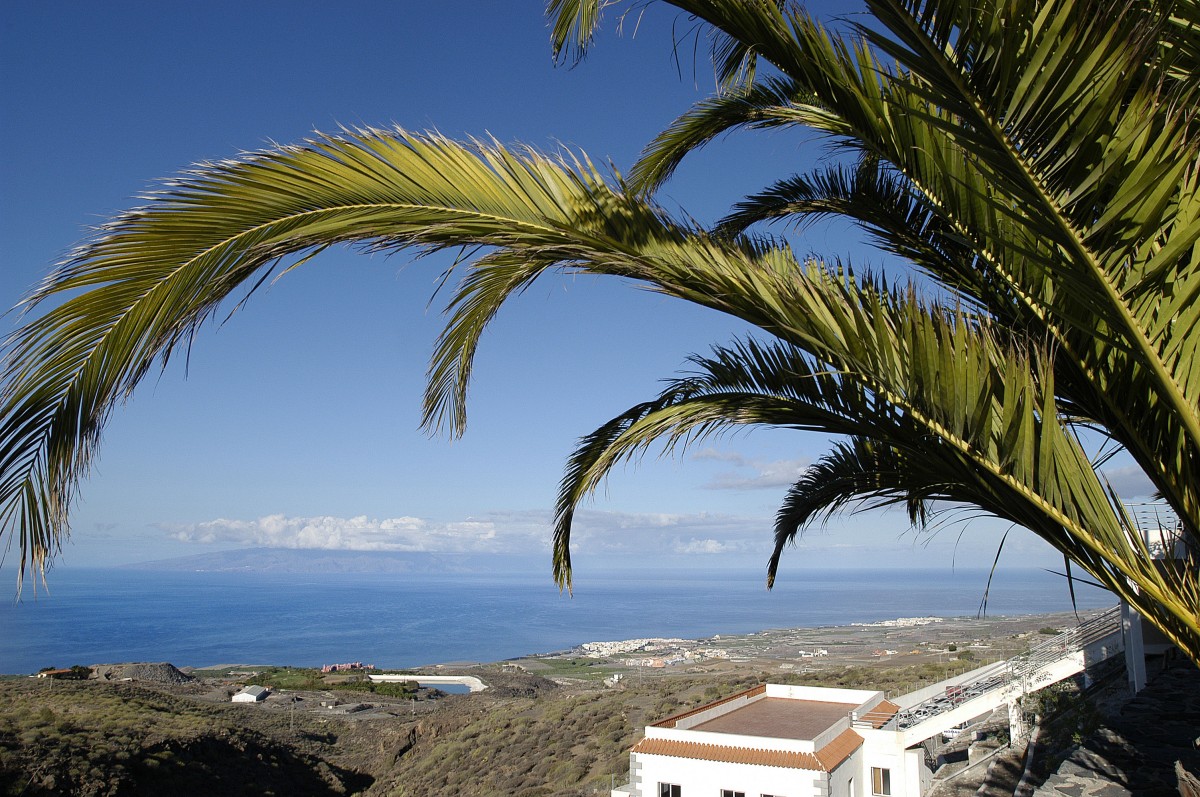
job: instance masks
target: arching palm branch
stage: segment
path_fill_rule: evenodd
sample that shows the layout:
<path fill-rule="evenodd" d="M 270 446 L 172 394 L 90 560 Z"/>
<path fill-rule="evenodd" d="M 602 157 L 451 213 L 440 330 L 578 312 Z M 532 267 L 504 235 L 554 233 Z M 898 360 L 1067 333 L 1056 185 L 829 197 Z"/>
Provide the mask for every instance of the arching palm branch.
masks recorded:
<path fill-rule="evenodd" d="M 1197 369 L 1200 211 L 1196 128 L 1192 116 L 1200 41 L 1196 3 L 1130 3 L 1116 19 L 1085 0 L 1044 3 L 867 2 L 875 21 L 847 36 L 831 34 L 792 3 L 760 0 L 678 0 L 670 3 L 710 26 L 721 92 L 690 110 L 650 145 L 629 186 L 607 180 L 583 158 L 565 161 L 485 143 L 378 130 L 327 137 L 188 172 L 145 207 L 115 219 L 46 281 L 26 303 L 38 313 L 9 343 L 0 432 L 0 523 L 19 543 L 22 567 L 43 567 L 66 533 L 70 506 L 112 407 L 230 296 L 259 284 L 272 270 L 344 241 L 378 249 L 484 247 L 464 270 L 429 372 L 426 425 L 459 434 L 464 429 L 466 388 L 479 338 L 501 305 L 547 270 L 575 270 L 619 276 L 738 317 L 762 330 L 762 338 L 718 349 L 656 398 L 622 413 L 582 441 L 564 476 L 557 516 L 555 567 L 561 584 L 569 582 L 572 511 L 616 463 L 657 441 L 672 446 L 732 425 L 765 424 L 848 436 L 786 498 L 777 522 L 777 555 L 799 530 L 826 511 L 859 500 L 905 503 L 917 522 L 931 501 L 963 503 L 1026 526 L 1128 601 L 1200 663 L 1196 567 L 1156 563 L 1075 436 L 1080 425 L 1101 430 L 1133 456 L 1181 518 L 1185 539 L 1200 543 L 1200 373 Z M 672 217 L 652 202 L 653 190 L 698 147 L 732 128 L 798 125 L 828 133 L 854 160 L 816 175 L 789 176 L 746 201 L 713 233 Z M 745 234 L 760 221 L 804 222 L 828 213 L 851 218 L 947 290 L 939 301 L 819 263 L 801 263 L 785 246 Z M 601 0 L 555 0 L 549 4 L 557 53 L 583 50 L 600 18 Z"/>
<path fill-rule="evenodd" d="M 718 59 L 735 43 L 776 70 L 695 106 L 653 142 L 633 174 L 640 191 L 652 191 L 694 150 L 733 128 L 800 124 L 829 134 L 858 161 L 811 175 L 792 175 L 739 204 L 721 228 L 734 234 L 765 220 L 804 224 L 824 214 L 855 219 L 887 249 L 903 256 L 986 319 L 1014 333 L 1004 345 L 1031 353 L 1054 382 L 1051 400 L 1033 413 L 1044 427 L 1053 414 L 1069 425 L 1099 429 L 1132 455 L 1180 517 L 1184 537 L 1194 550 L 1200 540 L 1196 468 L 1200 442 L 1200 387 L 1197 383 L 1197 236 L 1197 130 L 1194 119 L 1200 10 L 1194 2 L 1109 4 L 1090 2 L 1002 4 L 868 0 L 875 19 L 850 42 L 831 36 L 793 3 L 681 1 L 673 4 L 711 24 Z M 1084 493 L 1060 492 L 1053 500 L 1089 506 L 1087 524 L 1112 542 L 1114 556 L 1140 572 L 1105 578 L 1095 571 L 1107 568 L 1082 550 L 1092 544 L 1047 506 L 999 507 L 971 469 L 944 462 L 945 433 L 917 447 L 896 431 L 870 431 L 839 448 L 796 484 L 780 514 L 772 576 L 782 546 L 817 514 L 858 498 L 905 501 L 918 519 L 928 498 L 963 501 L 1028 526 L 1121 594 L 1117 581 L 1139 583 L 1158 567 L 1170 573 L 1165 599 L 1189 626 L 1200 612 L 1195 565 L 1152 563 L 1119 501 L 1090 486 Z M 1009 454 L 1040 468 L 1018 436 L 1005 439 Z M 590 30 L 576 26 L 574 47 L 585 47 Z M 581 18 L 582 1 L 559 9 Z M 1010 394 L 1018 379 L 1012 371 L 1005 375 Z"/>

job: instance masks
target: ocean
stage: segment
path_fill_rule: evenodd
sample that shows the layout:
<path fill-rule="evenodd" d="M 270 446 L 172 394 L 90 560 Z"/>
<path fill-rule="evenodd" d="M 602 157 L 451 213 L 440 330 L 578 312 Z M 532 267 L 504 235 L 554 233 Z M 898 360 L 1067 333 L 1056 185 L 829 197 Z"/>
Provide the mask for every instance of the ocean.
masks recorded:
<path fill-rule="evenodd" d="M 27 588 L 21 601 L 0 604 L 0 673 L 29 673 L 48 666 L 146 661 L 198 666 L 235 663 L 310 666 L 355 660 L 390 669 L 462 661 L 495 661 L 568 649 L 584 642 L 652 637 L 698 638 L 779 628 L 814 627 L 922 616 L 975 616 L 987 582 L 987 571 L 965 569 L 788 571 L 770 593 L 764 589 L 762 571 L 696 570 L 662 576 L 649 571 L 594 574 L 576 583 L 575 596 L 560 594 L 547 575 L 282 574 L 58 568 L 51 573 L 50 594 Z M 996 574 L 988 601 L 988 615 L 1042 614 L 1072 609 L 1065 579 L 1040 570 L 1009 570 Z M 1107 591 L 1076 584 L 1079 609 L 1112 606 L 1116 601 Z"/>

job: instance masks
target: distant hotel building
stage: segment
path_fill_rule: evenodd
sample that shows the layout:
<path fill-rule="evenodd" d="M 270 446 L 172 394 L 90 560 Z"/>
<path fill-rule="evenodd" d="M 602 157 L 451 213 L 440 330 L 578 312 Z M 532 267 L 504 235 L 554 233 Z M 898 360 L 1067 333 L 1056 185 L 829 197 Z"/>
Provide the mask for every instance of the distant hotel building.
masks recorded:
<path fill-rule="evenodd" d="M 365 664 L 361 662 L 351 662 L 347 663 L 333 664 L 324 665 L 321 669 L 321 673 L 328 673 L 348 671 L 371 671 L 375 669 L 375 665 Z"/>

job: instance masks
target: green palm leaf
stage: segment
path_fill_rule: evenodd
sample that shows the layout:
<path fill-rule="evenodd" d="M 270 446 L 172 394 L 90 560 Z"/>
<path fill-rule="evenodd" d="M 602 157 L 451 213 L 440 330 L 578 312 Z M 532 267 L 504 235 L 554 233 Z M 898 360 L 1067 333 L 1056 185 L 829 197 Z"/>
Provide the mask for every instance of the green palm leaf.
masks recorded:
<path fill-rule="evenodd" d="M 459 144 L 436 137 L 370 132 L 314 140 L 308 144 L 202 168 L 169 185 L 150 205 L 115 219 L 40 286 L 26 304 L 31 309 L 59 302 L 18 331 L 8 344 L 0 441 L 0 520 L 20 532 L 21 578 L 28 563 L 43 568 L 64 529 L 78 479 L 87 472 L 102 426 L 116 403 L 128 395 L 157 359 L 164 361 L 239 288 L 253 289 L 286 257 L 306 257 L 335 242 L 357 242 L 371 248 L 470 246 L 507 246 L 536 253 L 571 241 L 584 250 L 612 224 L 622 197 L 604 188 L 586 164 L 574 171 L 561 161 L 477 143 Z M 629 214 L 656 212 L 631 203 Z"/>

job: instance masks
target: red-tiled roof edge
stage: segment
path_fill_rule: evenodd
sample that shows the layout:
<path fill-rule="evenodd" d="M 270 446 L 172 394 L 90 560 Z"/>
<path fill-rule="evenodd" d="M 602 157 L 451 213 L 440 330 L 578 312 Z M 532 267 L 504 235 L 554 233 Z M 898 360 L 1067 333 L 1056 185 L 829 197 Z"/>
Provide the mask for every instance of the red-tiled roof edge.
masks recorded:
<path fill-rule="evenodd" d="M 852 729 L 847 729 L 829 743 L 815 753 L 815 757 L 820 761 L 824 771 L 829 772 L 835 769 L 848 758 L 864 743 L 864 739 Z"/>
<path fill-rule="evenodd" d="M 860 719 L 869 722 L 875 730 L 884 726 L 900 709 L 899 705 L 885 699 L 879 703 L 869 711 L 863 714 Z"/>
<path fill-rule="evenodd" d="M 848 729 L 815 753 L 749 748 L 656 738 L 645 738 L 632 748 L 632 752 L 647 755 L 662 755 L 671 757 L 798 769 L 829 772 L 834 770 L 853 754 L 864 742 L 863 738 L 852 730 Z"/>
<path fill-rule="evenodd" d="M 818 771 L 822 771 L 822 762 L 813 753 L 746 748 L 658 738 L 645 738 L 632 749 L 634 753 L 700 760 Z"/>
<path fill-rule="evenodd" d="M 718 706 L 738 699 L 757 696 L 766 692 L 766 684 L 761 684 L 725 698 L 650 724 L 654 727 L 674 727 L 678 721 Z"/>

